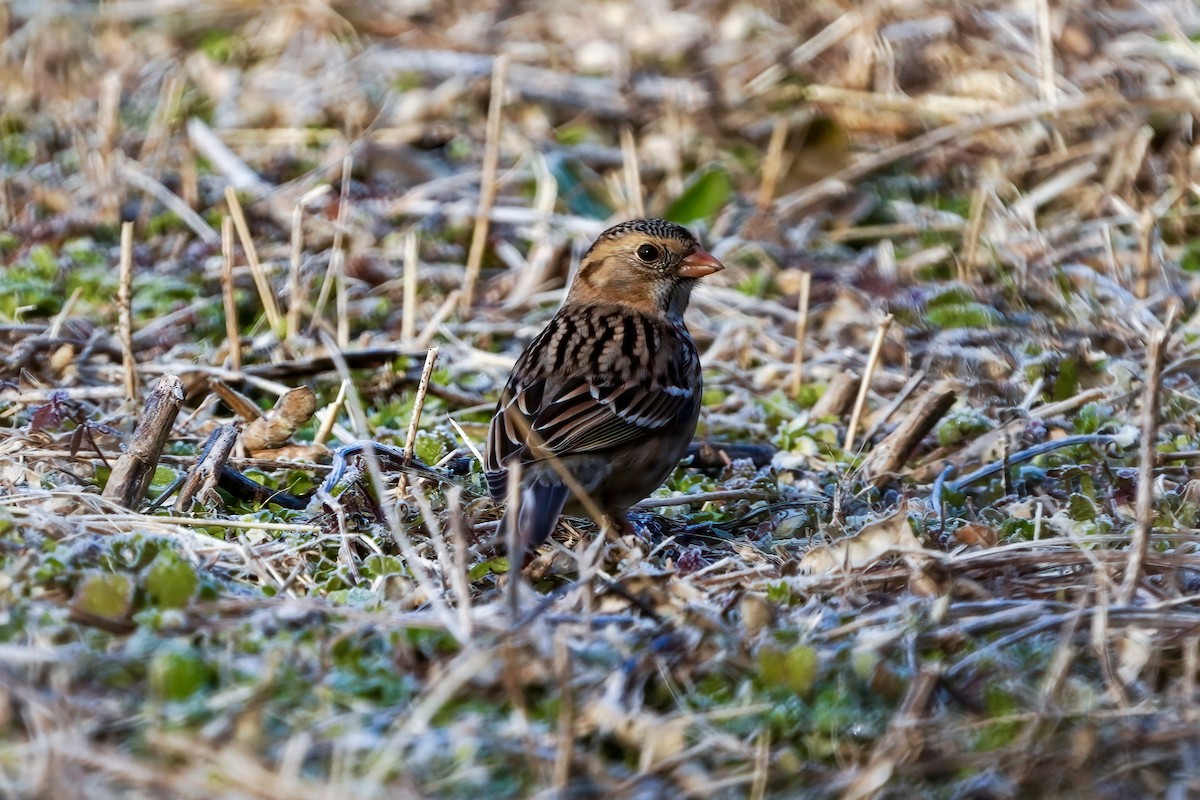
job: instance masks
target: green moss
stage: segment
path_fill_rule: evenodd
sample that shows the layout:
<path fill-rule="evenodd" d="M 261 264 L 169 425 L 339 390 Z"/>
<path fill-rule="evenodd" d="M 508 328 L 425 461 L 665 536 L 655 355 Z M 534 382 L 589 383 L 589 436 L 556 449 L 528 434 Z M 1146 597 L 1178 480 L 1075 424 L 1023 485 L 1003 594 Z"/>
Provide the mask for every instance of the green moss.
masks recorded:
<path fill-rule="evenodd" d="M 928 309 L 925 315 L 926 321 L 934 327 L 942 329 L 969 328 L 989 328 L 1002 324 L 1003 318 L 993 307 L 980 303 L 972 302 L 955 305 L 943 305 Z"/>

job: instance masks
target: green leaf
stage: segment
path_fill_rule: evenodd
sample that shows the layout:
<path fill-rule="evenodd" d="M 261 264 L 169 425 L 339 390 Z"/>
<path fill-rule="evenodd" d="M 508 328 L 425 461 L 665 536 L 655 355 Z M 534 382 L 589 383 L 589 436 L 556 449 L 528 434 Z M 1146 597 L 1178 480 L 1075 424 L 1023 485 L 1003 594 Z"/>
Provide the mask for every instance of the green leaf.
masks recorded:
<path fill-rule="evenodd" d="M 173 469 L 160 465 L 155 468 L 152 479 L 147 491 L 152 495 L 156 495 L 167 489 L 176 480 L 177 474 Z"/>
<path fill-rule="evenodd" d="M 481 562 L 473 566 L 468 573 L 468 580 L 474 582 L 492 574 L 504 574 L 508 572 L 509 568 L 508 560 L 505 556 Z"/>
<path fill-rule="evenodd" d="M 727 172 L 719 166 L 713 166 L 702 172 L 690 182 L 681 194 L 668 208 L 664 214 L 665 219 L 682 224 L 686 224 L 712 217 L 728 203 L 732 194 L 732 182 Z"/>
<path fill-rule="evenodd" d="M 163 650 L 156 654 L 150 664 L 149 673 L 150 684 L 155 695 L 162 700 L 175 701 L 186 699 L 209 684 L 214 678 L 213 672 L 194 648 L 179 648 Z"/>
<path fill-rule="evenodd" d="M 1200 240 L 1194 239 L 1187 242 L 1180 260 L 1180 267 L 1187 272 L 1196 272 L 1200 271 Z"/>
<path fill-rule="evenodd" d="M 373 554 L 364 561 L 362 569 L 365 574 L 371 577 L 379 577 L 389 575 L 405 575 L 407 572 L 402 561 L 396 557 L 377 554 Z"/>
<path fill-rule="evenodd" d="M 1067 512 L 1069 517 L 1073 520 L 1079 522 L 1088 522 L 1096 520 L 1098 514 L 1097 509 L 1092 500 L 1085 495 L 1077 493 L 1069 495 L 1067 506 Z"/>
<path fill-rule="evenodd" d="M 791 599 L 791 589 L 789 584 L 785 580 L 767 584 L 767 598 L 769 602 L 778 605 L 786 605 L 790 603 Z"/>
<path fill-rule="evenodd" d="M 991 429 L 992 425 L 991 420 L 981 413 L 973 409 L 966 408 L 953 411 L 941 420 L 936 427 L 936 434 L 939 445 L 943 447 L 950 447 L 968 439 L 979 435 Z"/>
<path fill-rule="evenodd" d="M 799 643 L 785 652 L 773 647 L 765 647 L 759 651 L 758 657 L 760 678 L 766 687 L 785 687 L 800 695 L 807 694 L 815 682 L 819 667 L 819 656 L 814 648 Z"/>
<path fill-rule="evenodd" d="M 164 550 L 158 553 L 145 572 L 143 584 L 152 604 L 161 608 L 184 608 L 194 595 L 199 583 L 198 577 L 192 565 L 183 560 L 174 551 Z"/>
<path fill-rule="evenodd" d="M 81 614 L 113 620 L 123 621 L 129 617 L 132 607 L 134 584 L 128 575 L 95 571 L 87 574 L 80 582 L 70 604 L 73 611 Z"/>
<path fill-rule="evenodd" d="M 418 431 L 414 446 L 414 453 L 424 464 L 435 464 L 443 457 L 444 451 L 442 439 L 436 435 L 425 431 Z"/>

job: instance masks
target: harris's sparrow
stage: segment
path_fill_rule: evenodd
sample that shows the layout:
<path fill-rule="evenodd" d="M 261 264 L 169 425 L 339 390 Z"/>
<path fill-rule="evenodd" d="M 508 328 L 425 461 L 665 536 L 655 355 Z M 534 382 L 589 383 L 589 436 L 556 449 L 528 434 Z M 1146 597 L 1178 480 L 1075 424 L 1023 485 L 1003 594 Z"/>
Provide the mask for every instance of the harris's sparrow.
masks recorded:
<path fill-rule="evenodd" d="M 507 499 L 509 468 L 520 463 L 519 508 L 506 511 L 517 516 L 520 558 L 549 538 L 564 508 L 577 514 L 581 507 L 563 474 L 564 470 L 615 524 L 625 526 L 625 511 L 655 490 L 672 472 L 692 440 L 700 408 L 702 381 L 698 353 L 682 318 L 696 280 L 724 268 L 684 227 L 660 219 L 637 219 L 608 228 L 586 252 L 563 306 L 520 356 L 501 395 L 487 435 L 485 471 L 490 493 L 498 502 Z"/>

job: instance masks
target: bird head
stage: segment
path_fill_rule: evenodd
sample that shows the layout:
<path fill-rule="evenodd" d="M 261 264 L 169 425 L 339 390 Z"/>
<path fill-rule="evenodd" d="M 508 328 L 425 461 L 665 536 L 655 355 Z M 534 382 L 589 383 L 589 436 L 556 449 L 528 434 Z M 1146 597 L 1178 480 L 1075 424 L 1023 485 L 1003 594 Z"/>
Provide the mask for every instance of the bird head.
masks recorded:
<path fill-rule="evenodd" d="M 637 219 L 614 226 L 603 232 L 584 255 L 577 276 L 568 296 L 570 302 L 616 302 L 634 306 L 650 313 L 661 313 L 681 317 L 693 287 L 698 279 L 723 269 L 721 262 L 701 248 L 695 237 L 685 227 L 660 219 Z"/>

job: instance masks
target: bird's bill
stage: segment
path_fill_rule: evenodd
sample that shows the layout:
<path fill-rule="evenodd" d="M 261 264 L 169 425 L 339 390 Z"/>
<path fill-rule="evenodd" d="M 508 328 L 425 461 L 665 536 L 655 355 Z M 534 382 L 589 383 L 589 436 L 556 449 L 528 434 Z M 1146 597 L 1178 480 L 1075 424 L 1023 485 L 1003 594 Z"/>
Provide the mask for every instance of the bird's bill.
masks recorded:
<path fill-rule="evenodd" d="M 680 263 L 677 273 L 680 277 L 693 278 L 700 278 L 724 269 L 724 265 L 718 260 L 703 249 L 696 246 Z"/>

